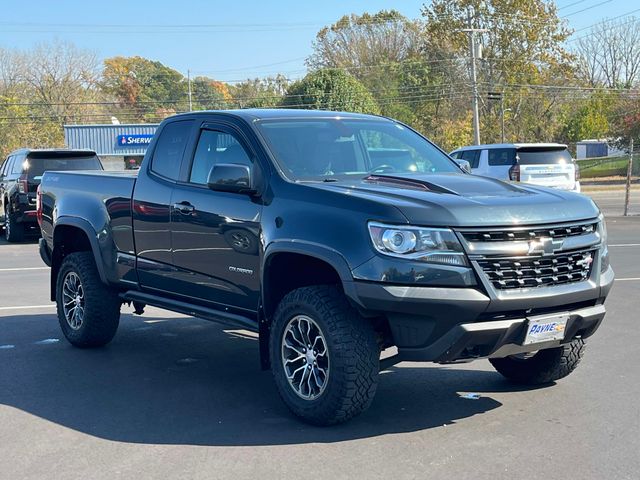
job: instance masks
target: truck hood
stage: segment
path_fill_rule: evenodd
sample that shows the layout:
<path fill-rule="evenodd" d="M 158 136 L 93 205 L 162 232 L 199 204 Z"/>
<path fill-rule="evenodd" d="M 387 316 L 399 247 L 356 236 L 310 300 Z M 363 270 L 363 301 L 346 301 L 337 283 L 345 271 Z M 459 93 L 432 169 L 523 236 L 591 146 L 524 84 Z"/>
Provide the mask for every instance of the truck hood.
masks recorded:
<path fill-rule="evenodd" d="M 591 199 L 581 194 L 536 186 L 506 183 L 492 178 L 463 174 L 427 174 L 423 175 L 372 175 L 363 179 L 308 184 L 314 187 L 353 197 L 358 197 L 395 206 L 401 211 L 409 223 L 421 225 L 456 227 L 501 226 L 512 226 L 569 222 L 595 218 L 600 211 Z"/>

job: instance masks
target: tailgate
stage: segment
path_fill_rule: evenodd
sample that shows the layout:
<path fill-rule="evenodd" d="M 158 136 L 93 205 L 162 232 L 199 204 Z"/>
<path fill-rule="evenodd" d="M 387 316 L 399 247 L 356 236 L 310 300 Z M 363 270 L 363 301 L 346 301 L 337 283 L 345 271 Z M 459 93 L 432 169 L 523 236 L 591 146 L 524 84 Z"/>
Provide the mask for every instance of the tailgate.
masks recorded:
<path fill-rule="evenodd" d="M 574 185 L 575 171 L 574 164 L 566 165 L 548 164 L 550 165 L 520 165 L 520 182 L 530 183 L 543 186 L 567 188 L 572 189 Z"/>

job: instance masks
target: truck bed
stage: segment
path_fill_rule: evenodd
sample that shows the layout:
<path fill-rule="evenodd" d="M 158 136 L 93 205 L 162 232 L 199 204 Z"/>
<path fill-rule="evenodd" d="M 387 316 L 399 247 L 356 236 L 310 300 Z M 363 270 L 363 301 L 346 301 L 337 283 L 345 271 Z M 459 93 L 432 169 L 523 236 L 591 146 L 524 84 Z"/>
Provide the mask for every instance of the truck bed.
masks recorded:
<path fill-rule="evenodd" d="M 92 225 L 99 225 L 113 237 L 117 250 L 133 254 L 134 250 L 132 223 L 132 197 L 138 171 L 77 171 L 61 172 L 47 171 L 43 176 L 40 188 L 42 199 L 42 234 L 48 244 L 52 245 L 54 206 L 56 212 L 64 212 L 65 216 L 76 217 L 87 221 Z"/>

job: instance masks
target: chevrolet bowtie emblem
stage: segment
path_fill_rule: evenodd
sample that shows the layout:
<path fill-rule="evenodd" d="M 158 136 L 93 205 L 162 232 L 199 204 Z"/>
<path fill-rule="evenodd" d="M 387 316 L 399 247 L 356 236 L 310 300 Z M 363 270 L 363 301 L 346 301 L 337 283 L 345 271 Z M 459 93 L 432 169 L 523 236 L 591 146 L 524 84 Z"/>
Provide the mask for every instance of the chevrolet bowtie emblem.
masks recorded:
<path fill-rule="evenodd" d="M 546 256 L 553 255 L 556 250 L 561 250 L 564 242 L 564 240 L 560 239 L 555 240 L 549 237 L 542 237 L 537 240 L 530 241 L 529 244 L 528 255 L 539 255 Z"/>

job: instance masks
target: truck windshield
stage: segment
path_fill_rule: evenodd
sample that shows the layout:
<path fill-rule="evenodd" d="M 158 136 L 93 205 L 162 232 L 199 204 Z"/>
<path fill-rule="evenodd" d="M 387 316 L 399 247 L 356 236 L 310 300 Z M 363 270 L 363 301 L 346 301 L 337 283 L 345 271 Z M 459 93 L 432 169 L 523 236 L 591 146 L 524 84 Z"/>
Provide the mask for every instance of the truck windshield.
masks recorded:
<path fill-rule="evenodd" d="M 58 157 L 54 158 L 30 157 L 25 161 L 23 167 L 29 178 L 38 178 L 42 176 L 45 171 L 89 170 L 102 170 L 102 166 L 97 156 L 91 156 Z"/>
<path fill-rule="evenodd" d="M 410 129 L 390 121 L 382 120 L 356 120 L 330 118 L 320 119 L 261 120 L 256 125 L 268 144 L 274 157 L 287 176 L 293 180 L 326 181 L 330 179 L 343 179 L 372 174 L 390 174 L 461 173 L 457 165 L 443 152 Z"/>

